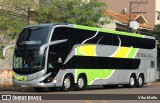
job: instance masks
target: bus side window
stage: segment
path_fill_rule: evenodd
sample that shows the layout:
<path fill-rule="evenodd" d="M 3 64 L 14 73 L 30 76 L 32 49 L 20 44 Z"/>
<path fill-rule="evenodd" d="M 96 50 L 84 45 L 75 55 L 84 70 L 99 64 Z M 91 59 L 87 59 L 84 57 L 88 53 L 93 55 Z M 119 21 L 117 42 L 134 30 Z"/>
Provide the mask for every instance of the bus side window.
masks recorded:
<path fill-rule="evenodd" d="M 69 37 L 67 30 L 68 32 L 68 28 L 66 27 L 58 27 L 56 28 L 55 28 L 53 33 L 52 36 L 51 41 L 60 40 L 64 39 L 68 39 Z"/>
<path fill-rule="evenodd" d="M 84 35 L 85 38 L 84 38 L 86 44 L 97 44 L 98 40 L 100 39 L 100 36 L 99 35 L 100 32 L 96 35 L 97 32 L 95 31 L 86 30 L 84 31 L 85 34 Z M 96 35 L 96 36 L 95 35 Z"/>
<path fill-rule="evenodd" d="M 152 39 L 146 39 L 146 48 L 153 49 L 154 49 L 156 45 L 156 41 Z"/>
<path fill-rule="evenodd" d="M 69 41 L 74 43 L 77 44 L 81 44 L 82 42 L 83 40 L 84 42 L 84 30 L 80 29 L 70 28 L 68 29 Z"/>

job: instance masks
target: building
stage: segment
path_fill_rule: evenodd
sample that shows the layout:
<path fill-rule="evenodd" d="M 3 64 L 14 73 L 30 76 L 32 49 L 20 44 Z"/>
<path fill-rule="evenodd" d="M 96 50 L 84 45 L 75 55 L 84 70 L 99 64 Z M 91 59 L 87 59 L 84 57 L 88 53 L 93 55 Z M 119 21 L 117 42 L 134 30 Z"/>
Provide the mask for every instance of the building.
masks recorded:
<path fill-rule="evenodd" d="M 142 14 L 131 14 L 130 16 L 130 20 L 129 19 L 129 14 L 128 14 L 125 12 L 123 12 L 119 14 L 109 10 L 107 10 L 106 12 L 106 16 L 107 15 L 114 19 L 112 23 L 108 24 L 105 24 L 103 27 L 105 28 L 112 29 L 120 31 L 127 31 L 131 32 L 140 33 L 146 35 L 152 35 L 152 28 L 149 24 L 148 26 L 148 22 Z M 130 26 L 129 24 L 129 20 L 130 22 L 131 20 Z"/>
<path fill-rule="evenodd" d="M 138 11 L 140 12 L 144 11 L 148 13 L 142 15 L 144 16 L 144 17 L 148 23 L 148 25 L 150 25 L 153 29 L 154 25 L 159 24 L 160 24 L 160 8 L 159 3 L 160 5 L 160 0 L 98 0 L 98 1 L 102 2 L 106 2 L 105 3 L 108 9 L 118 14 L 123 13 L 121 12 L 125 11 L 129 14 L 130 3 L 131 1 L 133 2 L 137 2 L 135 1 L 141 2 L 141 1 L 143 2 L 147 1 L 147 4 L 140 4 L 142 5 L 135 4 L 131 7 L 133 7 L 132 10 L 136 12 Z"/>

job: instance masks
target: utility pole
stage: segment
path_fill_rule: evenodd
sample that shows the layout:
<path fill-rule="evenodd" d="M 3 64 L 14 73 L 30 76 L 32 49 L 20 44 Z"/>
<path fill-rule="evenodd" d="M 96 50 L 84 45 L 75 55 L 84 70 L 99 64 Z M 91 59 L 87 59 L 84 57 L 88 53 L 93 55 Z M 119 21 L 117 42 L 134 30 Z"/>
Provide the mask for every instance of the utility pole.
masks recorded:
<path fill-rule="evenodd" d="M 31 24 L 30 23 L 30 18 L 31 14 L 30 16 L 31 10 L 31 0 L 30 0 L 28 9 L 27 14 L 27 25 Z"/>
<path fill-rule="evenodd" d="M 28 9 L 27 14 L 27 25 L 31 24 L 30 23 L 30 9 Z"/>
<path fill-rule="evenodd" d="M 130 29 L 131 16 L 132 13 L 139 14 L 146 14 L 148 12 L 144 11 L 133 11 L 134 9 L 141 5 L 144 5 L 148 3 L 148 1 L 142 2 L 144 1 L 130 1 L 129 12 L 129 14 L 128 27 L 129 32 L 131 28 Z M 132 6 L 135 5 L 134 7 Z"/>

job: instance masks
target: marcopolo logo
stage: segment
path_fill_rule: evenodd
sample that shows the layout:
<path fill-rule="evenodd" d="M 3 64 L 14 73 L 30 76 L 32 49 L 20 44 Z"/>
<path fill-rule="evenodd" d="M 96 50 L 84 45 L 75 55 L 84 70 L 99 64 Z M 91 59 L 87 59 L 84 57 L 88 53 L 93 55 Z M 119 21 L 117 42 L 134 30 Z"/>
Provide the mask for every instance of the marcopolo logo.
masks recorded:
<path fill-rule="evenodd" d="M 2 100 L 11 100 L 11 95 L 2 95 Z"/>

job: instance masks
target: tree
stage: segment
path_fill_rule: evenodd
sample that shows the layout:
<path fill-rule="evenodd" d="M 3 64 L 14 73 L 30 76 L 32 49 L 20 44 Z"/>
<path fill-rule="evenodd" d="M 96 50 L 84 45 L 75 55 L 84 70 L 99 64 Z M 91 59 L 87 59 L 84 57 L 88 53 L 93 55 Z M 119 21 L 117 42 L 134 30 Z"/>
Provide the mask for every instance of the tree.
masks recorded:
<path fill-rule="evenodd" d="M 24 20 L 15 16 L 10 16 L 2 14 L 0 16 L 0 51 L 1 51 L 0 53 L 2 53 L 2 51 L 3 47 L 10 44 L 15 43 L 15 40 L 16 38 L 19 34 L 22 29 L 25 25 Z M 20 20 L 15 20 L 18 19 Z"/>
<path fill-rule="evenodd" d="M 104 3 L 98 2 L 96 1 L 98 0 L 92 0 L 89 2 L 82 2 L 82 0 L 52 0 L 50 4 L 46 5 L 42 4 L 39 5 L 41 5 L 37 11 L 36 10 L 36 15 L 34 19 L 39 23 L 50 23 L 63 22 L 68 23 L 79 24 L 89 26 L 100 26 L 111 21 L 111 19 L 110 18 L 106 16 L 105 11 L 106 13 L 106 7 Z"/>
<path fill-rule="evenodd" d="M 156 24 L 158 25 L 155 25 L 153 31 L 155 35 L 157 40 L 158 40 L 158 44 L 157 47 L 160 48 L 160 24 Z"/>
<path fill-rule="evenodd" d="M 0 39 L 1 47 L 2 47 L 8 43 L 10 43 L 7 41 L 10 41 L 16 38 L 22 29 L 22 28 L 28 24 L 29 24 L 31 14 L 30 16 L 30 13 L 31 11 L 36 10 L 37 6 L 38 6 L 37 2 L 35 2 L 32 0 L 1 0 L 0 3 L 0 8 L 1 6 L 0 13 L 1 13 L 0 18 Z"/>
<path fill-rule="evenodd" d="M 0 51 L 1 51 L 0 53 L 2 54 L 2 50 L 4 46 L 14 43 L 15 43 L 15 40 L 21 31 L 23 27 L 27 25 L 28 23 L 29 25 L 30 15 L 29 16 L 31 10 L 32 11 L 34 8 L 36 3 L 32 2 L 30 1 L 32 0 L 0 0 L 0 15 L 1 13 L 0 18 Z"/>
<path fill-rule="evenodd" d="M 94 26 L 99 27 L 104 24 L 110 22 L 110 18 L 106 16 L 105 11 L 106 13 L 106 7 L 104 3 L 98 2 L 96 1 L 98 0 L 92 0 L 89 2 L 84 2 L 87 0 L 51 0 L 51 2 L 47 4 L 39 3 L 38 0 L 0 0 L 0 45 L 1 43 L 0 47 L 1 51 L 3 47 L 7 45 L 12 43 L 16 39 L 23 27 L 30 24 L 41 23 L 53 23 L 62 22 L 66 23 L 79 24 L 89 26 Z"/>
<path fill-rule="evenodd" d="M 0 6 L 2 9 L 3 10 L 8 11 L 13 13 L 11 14 L 18 14 L 18 15 L 22 17 L 20 18 L 24 18 L 26 19 L 25 23 L 26 22 L 28 26 L 30 23 L 31 16 L 31 12 L 36 11 L 34 10 L 38 9 L 39 4 L 38 0 L 3 0 L 0 2 Z"/>

